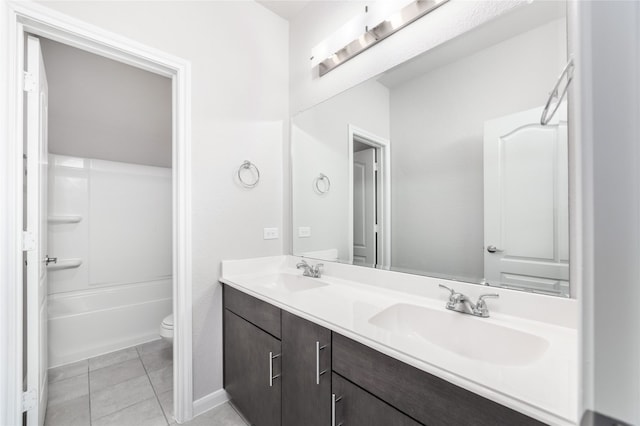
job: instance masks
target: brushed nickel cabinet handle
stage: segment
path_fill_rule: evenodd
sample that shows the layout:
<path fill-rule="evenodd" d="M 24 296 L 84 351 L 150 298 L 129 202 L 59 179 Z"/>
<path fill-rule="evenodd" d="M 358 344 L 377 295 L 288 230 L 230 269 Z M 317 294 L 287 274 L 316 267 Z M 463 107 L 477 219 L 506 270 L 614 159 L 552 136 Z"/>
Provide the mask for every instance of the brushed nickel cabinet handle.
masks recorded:
<path fill-rule="evenodd" d="M 337 398 L 335 393 L 332 393 L 331 418 L 331 425 L 334 426 L 343 426 L 343 422 L 336 424 L 336 412 L 335 407 L 336 409 L 336 403 L 340 401 L 343 397 L 342 396 L 338 397 Z"/>
<path fill-rule="evenodd" d="M 320 371 L 320 351 L 325 349 L 328 345 L 323 345 L 321 346 L 319 341 L 316 341 L 316 384 L 319 385 L 320 383 L 320 376 L 326 373 L 327 371 L 326 369 L 322 371 Z"/>
<path fill-rule="evenodd" d="M 282 375 L 280 374 L 273 375 L 273 360 L 281 356 L 281 354 L 279 354 L 273 355 L 273 352 L 269 352 L 269 386 L 272 387 L 273 385 L 273 380 L 278 378 Z"/>

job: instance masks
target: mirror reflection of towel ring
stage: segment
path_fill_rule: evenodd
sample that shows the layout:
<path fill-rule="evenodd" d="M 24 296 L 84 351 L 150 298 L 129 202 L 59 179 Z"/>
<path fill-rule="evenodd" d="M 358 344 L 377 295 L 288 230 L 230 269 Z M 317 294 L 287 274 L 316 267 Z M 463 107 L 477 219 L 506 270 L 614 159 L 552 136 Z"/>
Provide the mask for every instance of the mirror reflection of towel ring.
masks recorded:
<path fill-rule="evenodd" d="M 246 188 L 254 188 L 258 183 L 260 179 L 260 174 L 259 170 L 256 165 L 247 160 L 245 160 L 238 169 L 237 173 L 238 179 L 242 186 Z M 249 181 L 245 180 L 242 176 L 244 170 L 248 170 L 254 177 L 253 181 Z"/>
<path fill-rule="evenodd" d="M 559 108 L 565 98 L 566 95 L 573 78 L 573 73 L 574 67 L 573 58 L 570 58 L 564 69 L 562 71 L 547 101 L 542 113 L 540 124 L 544 126 L 548 125 L 551 120 Z M 559 93 L 559 86 L 564 79 L 566 79 L 566 83 L 560 95 Z M 555 105 L 549 114 L 549 112 L 552 106 L 553 99 L 557 99 Z"/>
<path fill-rule="evenodd" d="M 331 182 L 329 178 L 329 177 L 322 173 L 319 173 L 321 174 L 317 177 L 316 177 L 314 181 L 314 185 L 316 190 L 319 194 L 324 194 L 328 193 L 331 187 Z"/>

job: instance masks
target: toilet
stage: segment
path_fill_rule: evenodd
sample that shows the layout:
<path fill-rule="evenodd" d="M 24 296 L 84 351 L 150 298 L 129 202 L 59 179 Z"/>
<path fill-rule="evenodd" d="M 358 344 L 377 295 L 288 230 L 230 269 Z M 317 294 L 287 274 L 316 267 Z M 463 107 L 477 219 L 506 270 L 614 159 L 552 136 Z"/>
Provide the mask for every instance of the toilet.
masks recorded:
<path fill-rule="evenodd" d="M 160 335 L 166 342 L 172 343 L 173 341 L 174 318 L 173 314 L 172 314 L 164 318 L 160 326 Z"/>

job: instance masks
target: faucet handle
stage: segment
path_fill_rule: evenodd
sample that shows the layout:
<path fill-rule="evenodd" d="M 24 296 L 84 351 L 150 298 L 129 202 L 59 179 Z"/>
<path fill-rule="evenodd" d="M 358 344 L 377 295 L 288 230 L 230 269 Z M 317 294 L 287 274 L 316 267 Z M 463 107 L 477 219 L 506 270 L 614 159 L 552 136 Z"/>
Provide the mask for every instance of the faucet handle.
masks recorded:
<path fill-rule="evenodd" d="M 484 294 L 479 296 L 478 301 L 477 303 L 480 304 L 481 303 L 485 303 L 484 300 L 486 298 L 499 298 L 499 294 L 493 293 L 491 294 Z"/>
<path fill-rule="evenodd" d="M 484 294 L 480 296 L 479 297 L 474 310 L 476 315 L 478 315 L 482 317 L 489 317 L 489 311 L 485 301 L 486 298 L 499 298 L 499 294 L 491 293 L 493 294 Z"/>
<path fill-rule="evenodd" d="M 439 287 L 443 288 L 449 291 L 450 293 L 446 306 L 449 309 L 454 309 L 455 307 L 461 300 L 464 296 L 461 293 L 457 292 L 453 289 L 442 284 L 439 284 Z"/>
<path fill-rule="evenodd" d="M 307 262 L 303 259 L 296 265 L 297 270 L 298 269 L 305 267 L 305 268 L 309 266 Z"/>
<path fill-rule="evenodd" d="M 453 297 L 456 292 L 451 288 L 442 284 L 439 284 L 439 287 L 447 290 L 450 291 L 450 297 Z"/>
<path fill-rule="evenodd" d="M 313 269 L 314 277 L 319 278 L 320 278 L 321 275 L 323 270 L 324 264 L 322 263 L 317 263 Z"/>

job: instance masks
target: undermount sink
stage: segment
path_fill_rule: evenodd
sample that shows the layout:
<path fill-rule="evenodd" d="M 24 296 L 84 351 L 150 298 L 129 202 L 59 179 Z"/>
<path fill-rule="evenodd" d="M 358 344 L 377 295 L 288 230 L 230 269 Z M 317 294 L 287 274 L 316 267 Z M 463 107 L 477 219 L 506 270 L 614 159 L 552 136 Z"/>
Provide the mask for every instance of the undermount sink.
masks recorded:
<path fill-rule="evenodd" d="M 327 283 L 315 278 L 305 277 L 301 275 L 297 275 L 284 273 L 278 273 L 264 276 L 260 278 L 254 283 L 258 285 L 280 293 L 294 293 L 321 287 L 327 286 Z"/>
<path fill-rule="evenodd" d="M 492 323 L 488 320 L 445 310 L 444 306 L 441 310 L 407 304 L 395 304 L 369 319 L 370 323 L 392 333 L 413 339 L 420 339 L 467 358 L 505 366 L 520 366 L 533 363 L 545 353 L 549 345 L 548 341 L 536 335 Z"/>

